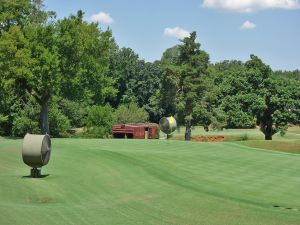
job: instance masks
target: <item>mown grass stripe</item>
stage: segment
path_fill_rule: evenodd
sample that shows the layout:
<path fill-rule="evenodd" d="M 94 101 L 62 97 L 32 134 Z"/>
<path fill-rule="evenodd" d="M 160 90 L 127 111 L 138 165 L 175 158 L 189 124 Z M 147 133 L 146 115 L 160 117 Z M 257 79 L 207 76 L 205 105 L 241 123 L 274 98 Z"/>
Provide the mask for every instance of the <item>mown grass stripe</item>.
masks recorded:
<path fill-rule="evenodd" d="M 294 209 L 300 209 L 300 194 L 298 190 L 300 183 L 299 175 L 300 169 L 300 160 L 299 155 L 288 154 L 261 150 L 230 143 L 190 143 L 179 141 L 120 140 L 76 139 L 53 139 L 53 149 L 51 161 L 42 171 L 51 175 L 38 180 L 21 178 L 29 173 L 29 168 L 24 165 L 20 158 L 21 140 L 1 140 L 0 151 L 0 224 L 27 224 L 34 225 L 46 220 L 45 224 L 188 224 L 269 224 L 273 225 L 296 224 L 300 221 L 300 212 Z M 276 209 L 275 204 L 292 210 Z"/>

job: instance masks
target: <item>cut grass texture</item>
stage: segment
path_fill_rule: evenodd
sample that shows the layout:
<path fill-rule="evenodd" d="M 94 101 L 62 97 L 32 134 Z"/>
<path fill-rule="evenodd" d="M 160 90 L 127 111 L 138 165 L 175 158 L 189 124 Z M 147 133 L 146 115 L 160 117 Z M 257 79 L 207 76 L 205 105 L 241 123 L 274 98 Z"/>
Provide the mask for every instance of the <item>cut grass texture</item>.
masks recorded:
<path fill-rule="evenodd" d="M 260 150 L 235 143 L 203 143 L 163 140 L 136 140 L 52 139 L 53 149 L 49 165 L 42 169 L 42 174 L 50 175 L 40 179 L 33 179 L 26 177 L 29 173 L 29 167 L 22 163 L 21 150 L 22 140 L 5 140 L 1 139 L 0 147 L 0 225 L 60 225 L 82 225 L 100 224 L 107 225 L 145 224 L 154 225 L 197 225 L 201 224 L 216 225 L 224 224 L 237 225 L 256 225 L 260 224 L 273 225 L 299 225 L 300 217 L 300 155 L 266 150 Z"/>

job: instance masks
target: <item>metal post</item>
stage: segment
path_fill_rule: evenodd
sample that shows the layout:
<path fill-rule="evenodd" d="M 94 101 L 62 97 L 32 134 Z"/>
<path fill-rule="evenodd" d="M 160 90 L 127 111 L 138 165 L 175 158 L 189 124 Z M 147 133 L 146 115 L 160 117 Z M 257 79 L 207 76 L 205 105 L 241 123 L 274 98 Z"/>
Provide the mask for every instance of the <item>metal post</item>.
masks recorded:
<path fill-rule="evenodd" d="M 32 168 L 31 171 L 31 177 L 36 178 L 40 177 L 41 175 L 41 170 L 36 168 Z"/>

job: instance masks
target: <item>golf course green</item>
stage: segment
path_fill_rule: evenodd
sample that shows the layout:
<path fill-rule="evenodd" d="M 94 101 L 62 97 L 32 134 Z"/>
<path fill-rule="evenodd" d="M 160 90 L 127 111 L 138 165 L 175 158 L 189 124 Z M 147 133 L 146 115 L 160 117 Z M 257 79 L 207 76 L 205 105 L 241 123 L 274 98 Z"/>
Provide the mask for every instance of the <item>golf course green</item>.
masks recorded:
<path fill-rule="evenodd" d="M 277 225 L 300 224 L 300 154 L 260 149 L 247 146 L 242 142 L 204 143 L 169 140 L 125 140 L 103 139 L 52 139 L 52 154 L 49 164 L 42 170 L 43 178 L 35 179 L 28 177 L 30 170 L 22 161 L 21 154 L 22 140 L 4 139 L 0 140 L 0 225 L 91 225 L 95 224 L 112 225 L 149 225 L 221 225 Z"/>

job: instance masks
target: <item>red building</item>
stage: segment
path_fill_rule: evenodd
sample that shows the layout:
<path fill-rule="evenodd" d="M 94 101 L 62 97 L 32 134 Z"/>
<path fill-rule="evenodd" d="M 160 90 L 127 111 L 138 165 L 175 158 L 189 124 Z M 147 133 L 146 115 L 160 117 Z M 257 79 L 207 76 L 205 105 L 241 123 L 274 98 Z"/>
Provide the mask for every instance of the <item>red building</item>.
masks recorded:
<path fill-rule="evenodd" d="M 151 124 L 138 123 L 134 124 L 122 124 L 114 125 L 112 128 L 113 137 L 116 138 L 123 138 L 142 139 L 146 139 L 144 138 L 151 139 L 156 139 L 157 129 L 157 125 L 155 124 Z"/>

